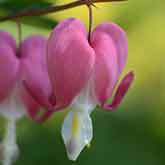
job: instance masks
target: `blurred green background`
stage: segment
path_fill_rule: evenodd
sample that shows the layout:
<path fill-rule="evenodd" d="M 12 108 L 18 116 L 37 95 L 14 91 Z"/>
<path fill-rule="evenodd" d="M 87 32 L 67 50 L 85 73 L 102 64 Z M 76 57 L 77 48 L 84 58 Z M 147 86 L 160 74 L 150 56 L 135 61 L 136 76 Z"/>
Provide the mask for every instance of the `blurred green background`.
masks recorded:
<path fill-rule="evenodd" d="M 164 66 L 165 57 L 165 1 L 141 0 L 130 0 L 130 1 L 122 3 L 97 4 L 97 8 L 94 11 L 94 26 L 105 21 L 114 21 L 123 27 L 127 31 L 129 42 L 129 56 L 127 66 L 124 72 L 128 72 L 131 68 L 136 73 L 136 79 L 132 87 L 129 91 L 119 108 L 114 112 L 107 113 L 102 110 L 97 109 L 92 115 L 94 130 L 94 136 L 91 147 L 82 152 L 78 160 L 74 163 L 68 160 L 60 133 L 62 123 L 66 112 L 56 113 L 49 121 L 42 125 L 36 124 L 25 117 L 18 122 L 18 142 L 20 147 L 21 153 L 19 160 L 14 165 L 34 165 L 38 164 L 43 165 L 49 164 L 68 165 L 74 164 L 79 165 L 88 165 L 93 164 L 98 165 L 102 164 L 123 165 L 165 165 L 165 88 L 165 64 Z M 79 17 L 87 26 L 88 22 L 87 11 L 86 6 L 73 9 L 43 17 L 23 18 L 23 33 L 24 37 L 33 34 L 42 34 L 48 36 L 53 26 L 59 21 L 68 17 Z M 51 4 L 49 3 L 62 4 L 72 1 L 68 0 L 59 1 L 27 0 L 23 1 L 19 0 L 0 0 L 0 14 L 3 15 L 20 10 L 20 9 L 30 7 L 44 7 Z M 15 22 L 8 22 L 0 23 L 0 28 L 10 32 L 17 38 Z M 3 138 L 4 128 L 4 123 L 2 120 L 0 130 L 0 137 Z"/>

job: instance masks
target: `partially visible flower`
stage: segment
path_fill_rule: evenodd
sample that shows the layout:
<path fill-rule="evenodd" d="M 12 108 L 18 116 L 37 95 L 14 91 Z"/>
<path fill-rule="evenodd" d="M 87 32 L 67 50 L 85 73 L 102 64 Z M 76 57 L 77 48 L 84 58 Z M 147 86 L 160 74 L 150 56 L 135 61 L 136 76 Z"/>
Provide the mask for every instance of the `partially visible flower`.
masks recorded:
<path fill-rule="evenodd" d="M 133 72 L 129 72 L 122 80 L 117 89 L 111 104 L 106 103 L 114 92 L 114 89 L 117 85 L 120 76 L 126 63 L 128 50 L 127 43 L 127 38 L 125 32 L 117 25 L 113 23 L 104 23 L 96 27 L 91 35 L 91 39 L 89 42 L 87 38 L 88 35 L 84 26 L 78 19 L 70 18 L 62 22 L 54 29 L 49 38 L 47 52 L 48 70 L 54 94 L 55 102 L 55 110 L 61 110 L 67 107 L 71 108 L 71 109 L 64 121 L 62 129 L 62 136 L 67 150 L 68 158 L 75 161 L 84 147 L 90 144 L 93 136 L 92 123 L 90 116 L 90 114 L 95 108 L 98 105 L 107 111 L 112 110 L 118 106 L 128 89 L 134 78 Z"/>
<path fill-rule="evenodd" d="M 22 110 L 24 105 L 19 108 L 20 104 L 19 105 L 17 101 L 22 102 L 22 98 L 31 117 L 35 119 L 35 115 L 38 113 L 40 108 L 43 104 L 43 107 L 47 107 L 51 106 L 49 102 L 49 97 L 51 97 L 51 85 L 49 81 L 46 62 L 46 51 L 47 39 L 41 36 L 36 35 L 29 37 L 22 42 L 20 48 L 17 49 L 15 39 L 8 33 L 0 30 L 0 87 L 1 85 L 0 92 L 0 112 L 3 116 L 14 118 L 12 117 L 19 118 L 26 111 Z M 18 100 L 15 102 L 11 100 L 16 99 Z M 9 107 L 10 103 L 13 104 Z M 4 107 L 7 106 L 7 108 Z"/>
<path fill-rule="evenodd" d="M 22 109 L 23 106 L 22 105 L 20 102 L 18 97 L 15 97 L 17 92 L 17 88 L 18 82 L 20 78 L 20 64 L 19 60 L 16 55 L 17 48 L 16 47 L 16 43 L 14 39 L 10 34 L 6 32 L 0 31 L 0 113 L 4 116 L 8 118 L 18 118 L 23 115 L 24 111 Z M 19 102 L 20 104 L 17 103 Z M 18 107 L 19 104 L 19 109 Z"/>
<path fill-rule="evenodd" d="M 32 36 L 30 37 L 29 37 L 23 41 L 20 47 L 20 52 L 22 60 L 21 63 L 22 69 L 21 67 L 22 75 L 23 85 L 21 89 L 21 94 L 24 104 L 25 104 L 29 114 L 31 118 L 37 121 L 38 119 L 38 121 L 42 119 L 42 114 L 39 112 L 42 111 L 48 113 L 52 108 L 52 101 L 51 103 L 52 91 L 51 86 L 48 75 L 46 59 L 46 53 L 47 39 L 41 36 Z"/>
<path fill-rule="evenodd" d="M 18 153 L 18 148 L 16 142 L 16 122 L 21 116 L 25 114 L 27 110 L 32 118 L 36 120 L 41 116 L 37 117 L 39 111 L 44 107 L 48 106 L 49 102 L 49 95 L 51 95 L 51 86 L 49 82 L 46 64 L 46 45 L 47 41 L 44 37 L 38 36 L 33 36 L 28 38 L 21 44 L 21 48 L 17 49 L 15 40 L 10 34 L 6 32 L 0 31 L 0 114 L 4 116 L 8 121 L 7 128 L 7 132 L 4 141 L 4 159 L 3 161 L 4 165 L 10 165 L 17 155 Z"/>

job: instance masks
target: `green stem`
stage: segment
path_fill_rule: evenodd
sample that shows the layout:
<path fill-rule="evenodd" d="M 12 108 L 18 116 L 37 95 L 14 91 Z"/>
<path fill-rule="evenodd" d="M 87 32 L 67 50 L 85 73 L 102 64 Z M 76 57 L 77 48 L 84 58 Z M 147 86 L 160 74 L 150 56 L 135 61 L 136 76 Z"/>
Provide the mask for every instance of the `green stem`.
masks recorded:
<path fill-rule="evenodd" d="M 19 18 L 17 18 L 16 21 L 18 33 L 18 47 L 20 47 L 22 40 L 22 32 L 21 19 Z"/>

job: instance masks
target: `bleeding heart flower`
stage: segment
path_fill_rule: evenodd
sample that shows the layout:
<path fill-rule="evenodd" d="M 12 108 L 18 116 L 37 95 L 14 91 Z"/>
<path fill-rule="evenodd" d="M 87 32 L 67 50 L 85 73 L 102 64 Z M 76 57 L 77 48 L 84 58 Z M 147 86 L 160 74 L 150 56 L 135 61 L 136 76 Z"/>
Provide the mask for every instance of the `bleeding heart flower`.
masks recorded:
<path fill-rule="evenodd" d="M 55 110 L 60 110 L 70 106 L 71 110 L 65 119 L 62 129 L 62 136 L 67 150 L 68 158 L 75 161 L 83 148 L 89 144 L 92 139 L 93 134 L 92 125 L 90 114 L 95 108 L 98 105 L 107 111 L 112 110 L 118 106 L 128 89 L 134 78 L 132 71 L 126 75 L 119 85 L 111 105 L 107 103 L 108 99 L 112 96 L 114 89 L 117 84 L 120 75 L 126 63 L 127 57 L 127 40 L 125 32 L 117 25 L 113 23 L 104 23 L 96 27 L 91 36 L 90 43 L 87 38 L 88 35 L 84 26 L 78 19 L 70 18 L 72 19 L 67 19 L 59 24 L 52 32 L 48 41 L 47 56 L 48 66 L 48 70 L 53 90 L 56 103 L 55 106 Z"/>
<path fill-rule="evenodd" d="M 24 113 L 22 109 L 23 106 L 22 105 L 20 102 L 18 97 L 15 97 L 17 92 L 17 90 L 15 90 L 17 87 L 19 82 L 20 76 L 20 62 L 17 56 L 16 55 L 16 50 L 17 50 L 15 41 L 9 33 L 0 31 L 0 87 L 1 85 L 0 92 L 0 113 L 4 116 L 8 118 L 19 118 Z M 18 107 L 17 105 L 19 105 L 19 109 Z M 19 102 L 20 104 L 17 103 Z"/>
<path fill-rule="evenodd" d="M 52 108 L 52 105 L 50 100 L 52 92 L 51 87 L 51 86 L 48 75 L 46 59 L 46 49 L 47 41 L 44 37 L 38 36 L 32 36 L 26 39 L 25 39 L 20 48 L 20 52 L 22 59 L 22 71 L 23 87 L 21 90 L 23 101 L 27 108 L 29 115 L 35 120 L 40 120 L 42 114 L 40 112 L 42 108 L 45 112 L 45 108 L 46 108 L 48 113 Z"/>
<path fill-rule="evenodd" d="M 46 107 L 50 109 L 49 96 L 51 96 L 51 88 L 48 76 L 46 61 L 46 47 L 47 41 L 44 37 L 38 36 L 33 36 L 28 38 L 21 44 L 21 48 L 17 49 L 15 40 L 13 38 L 10 34 L 6 32 L 0 31 L 0 113 L 8 120 L 8 124 L 7 131 L 4 142 L 4 164 L 6 165 L 11 164 L 13 160 L 16 156 L 18 152 L 18 148 L 16 142 L 16 122 L 25 112 L 26 109 L 32 118 L 37 120 L 38 113 L 42 107 Z"/>
<path fill-rule="evenodd" d="M 0 93 L 0 100 L 1 104 L 0 113 L 7 117 L 12 117 L 19 118 L 24 112 L 21 104 L 21 108 L 19 108 L 14 106 L 14 101 L 11 101 L 13 98 L 16 99 L 15 104 L 20 106 L 17 101 L 23 101 L 26 106 L 31 117 L 34 119 L 39 111 L 40 106 L 48 107 L 51 106 L 49 102 L 49 98 L 51 95 L 51 87 L 48 76 L 46 61 L 46 51 L 47 39 L 41 36 L 31 36 L 24 40 L 17 52 L 16 42 L 10 34 L 6 32 L 0 31 L 0 59 L 1 57 L 0 64 L 0 86 L 1 84 Z M 11 102 L 11 106 L 9 106 Z M 7 108 L 4 107 L 7 106 Z"/>

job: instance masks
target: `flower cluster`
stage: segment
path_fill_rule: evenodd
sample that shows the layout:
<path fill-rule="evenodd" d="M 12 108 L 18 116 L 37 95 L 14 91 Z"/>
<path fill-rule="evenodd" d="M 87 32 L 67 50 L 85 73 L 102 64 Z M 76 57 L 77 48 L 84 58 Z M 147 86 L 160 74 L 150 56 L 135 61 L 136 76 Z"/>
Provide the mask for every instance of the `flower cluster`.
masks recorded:
<path fill-rule="evenodd" d="M 118 81 L 126 63 L 128 50 L 127 39 L 125 32 L 117 24 L 111 23 L 104 23 L 97 26 L 92 33 L 89 41 L 86 29 L 79 19 L 70 18 L 63 21 L 56 26 L 50 35 L 48 39 L 38 35 L 29 37 L 22 42 L 19 48 L 17 48 L 15 39 L 9 33 L 0 31 L 0 113 L 9 120 L 9 137 L 5 144 L 5 154 L 8 159 L 4 158 L 6 165 L 12 160 L 15 155 L 17 148 L 15 138 L 15 134 L 10 134 L 15 129 L 13 126 L 18 118 L 27 113 L 34 120 L 40 122 L 46 121 L 53 113 L 69 107 L 70 111 L 65 118 L 62 129 L 62 137 L 64 141 L 69 159 L 76 160 L 78 156 L 84 147 L 89 145 L 93 137 L 92 121 L 90 117 L 91 112 L 98 106 L 107 111 L 114 110 L 120 103 L 131 84 L 134 78 L 133 72 L 129 72 L 119 84 Z M 112 103 L 108 104 L 108 100 L 113 96 Z"/>

